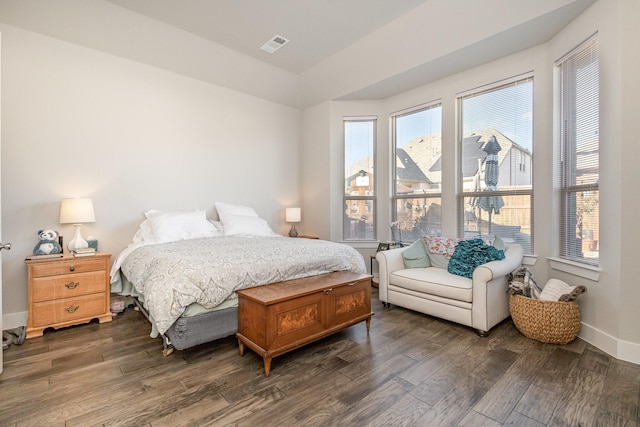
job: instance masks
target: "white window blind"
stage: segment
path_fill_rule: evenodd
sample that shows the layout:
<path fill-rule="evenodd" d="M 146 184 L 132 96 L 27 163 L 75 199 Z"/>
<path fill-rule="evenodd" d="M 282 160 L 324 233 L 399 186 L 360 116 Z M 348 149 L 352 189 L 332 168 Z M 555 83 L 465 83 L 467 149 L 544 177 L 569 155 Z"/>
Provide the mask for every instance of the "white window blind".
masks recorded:
<path fill-rule="evenodd" d="M 599 72 L 598 39 L 596 34 L 556 63 L 560 71 L 561 133 L 561 185 L 560 257 L 574 261 L 595 265 L 599 263 Z"/>
<path fill-rule="evenodd" d="M 514 242 L 522 245 L 525 253 L 533 253 L 534 236 L 533 229 L 533 76 L 529 73 L 463 93 L 458 95 L 458 107 L 460 112 L 458 192 L 458 225 L 461 237 L 499 237 L 506 242 Z"/>

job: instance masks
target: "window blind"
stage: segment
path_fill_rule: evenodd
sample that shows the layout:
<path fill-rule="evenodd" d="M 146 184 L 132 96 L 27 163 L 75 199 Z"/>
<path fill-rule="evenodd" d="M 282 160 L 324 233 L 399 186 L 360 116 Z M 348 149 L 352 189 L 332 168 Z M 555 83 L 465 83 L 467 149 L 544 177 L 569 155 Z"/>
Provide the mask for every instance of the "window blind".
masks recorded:
<path fill-rule="evenodd" d="M 560 71 L 561 155 L 561 176 L 560 257 L 587 264 L 598 265 L 599 261 L 599 99 L 599 67 L 598 38 L 595 34 L 556 63 Z"/>

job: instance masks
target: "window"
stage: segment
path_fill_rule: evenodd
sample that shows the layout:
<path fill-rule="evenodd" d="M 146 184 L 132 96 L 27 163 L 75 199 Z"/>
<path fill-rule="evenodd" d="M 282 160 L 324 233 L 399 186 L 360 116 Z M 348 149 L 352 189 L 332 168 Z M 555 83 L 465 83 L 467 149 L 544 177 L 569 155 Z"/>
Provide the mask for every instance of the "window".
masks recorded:
<path fill-rule="evenodd" d="M 393 202 L 392 213 L 393 221 L 399 225 L 392 227 L 394 241 L 412 242 L 423 236 L 433 236 L 441 234 L 441 191 L 442 186 L 441 133 L 442 108 L 439 102 L 396 113 L 391 116 L 394 155 L 393 170 L 394 176 L 392 196 Z"/>
<path fill-rule="evenodd" d="M 598 39 L 594 36 L 556 63 L 560 72 L 561 156 L 561 180 L 560 257 L 587 264 L 598 265 L 599 261 L 599 100 L 599 72 Z"/>
<path fill-rule="evenodd" d="M 377 121 L 375 117 L 343 118 L 344 128 L 344 148 L 345 157 L 344 194 L 343 239 L 352 241 L 363 240 L 376 240 L 375 217 L 375 159 L 376 125 Z"/>
<path fill-rule="evenodd" d="M 458 106 L 460 112 L 459 167 L 458 226 L 464 237 L 487 236 L 498 236 L 506 242 L 516 242 L 523 246 L 525 253 L 533 253 L 533 178 L 532 173 L 533 151 L 532 137 L 533 129 L 533 76 L 527 75 L 503 81 L 459 95 Z"/>

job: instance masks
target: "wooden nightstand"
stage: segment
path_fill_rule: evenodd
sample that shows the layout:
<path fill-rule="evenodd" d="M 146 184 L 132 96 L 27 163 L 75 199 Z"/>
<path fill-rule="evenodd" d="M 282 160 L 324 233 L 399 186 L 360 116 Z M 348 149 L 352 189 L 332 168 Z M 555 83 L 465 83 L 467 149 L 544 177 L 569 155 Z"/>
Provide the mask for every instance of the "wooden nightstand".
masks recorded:
<path fill-rule="evenodd" d="M 61 258 L 24 260 L 28 267 L 28 321 L 26 333 L 26 338 L 41 336 L 47 327 L 57 328 L 89 322 L 96 317 L 100 323 L 112 321 L 112 315 L 110 309 L 110 253 L 97 252 L 95 256 L 83 257 L 75 257 L 71 255 L 66 255 Z"/>

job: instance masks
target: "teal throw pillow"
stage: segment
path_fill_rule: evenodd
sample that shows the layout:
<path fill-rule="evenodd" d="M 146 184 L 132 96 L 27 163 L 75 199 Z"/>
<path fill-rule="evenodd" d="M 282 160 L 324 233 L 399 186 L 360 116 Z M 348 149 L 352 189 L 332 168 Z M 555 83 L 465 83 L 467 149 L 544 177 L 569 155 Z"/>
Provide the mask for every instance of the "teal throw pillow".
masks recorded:
<path fill-rule="evenodd" d="M 475 239 L 465 240 L 458 243 L 454 252 L 449 261 L 447 272 L 472 279 L 473 270 L 478 266 L 494 260 L 500 260 L 505 259 L 504 250 L 499 250 L 492 246 L 484 244 L 483 239 L 477 238 Z"/>
<path fill-rule="evenodd" d="M 411 245 L 402 252 L 403 261 L 406 268 L 425 268 L 431 266 L 429 258 L 424 244 L 422 240 L 423 239 L 419 239 Z"/>

